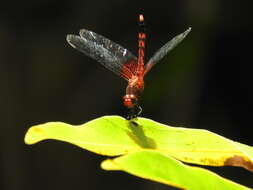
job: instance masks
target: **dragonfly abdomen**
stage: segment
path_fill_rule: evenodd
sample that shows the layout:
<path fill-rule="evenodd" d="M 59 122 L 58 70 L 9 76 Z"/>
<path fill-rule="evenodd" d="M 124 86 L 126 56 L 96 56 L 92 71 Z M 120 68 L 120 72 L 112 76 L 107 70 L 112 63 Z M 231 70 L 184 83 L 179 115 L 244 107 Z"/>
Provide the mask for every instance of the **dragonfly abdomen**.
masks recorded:
<path fill-rule="evenodd" d="M 145 53 L 145 41 L 146 37 L 144 25 L 144 19 L 143 15 L 139 15 L 139 25 L 140 30 L 138 34 L 138 58 L 137 75 L 139 76 L 143 76 L 144 72 L 144 65 L 145 59 L 144 61 Z"/>

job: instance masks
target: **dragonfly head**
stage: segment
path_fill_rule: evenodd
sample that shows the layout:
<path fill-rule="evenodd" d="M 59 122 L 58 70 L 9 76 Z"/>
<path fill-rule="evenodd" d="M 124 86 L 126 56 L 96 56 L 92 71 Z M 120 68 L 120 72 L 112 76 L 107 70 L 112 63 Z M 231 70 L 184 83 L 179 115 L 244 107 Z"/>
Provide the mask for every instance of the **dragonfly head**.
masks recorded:
<path fill-rule="evenodd" d="M 128 108 L 133 108 L 137 103 L 137 97 L 133 94 L 127 94 L 123 97 L 124 105 Z"/>

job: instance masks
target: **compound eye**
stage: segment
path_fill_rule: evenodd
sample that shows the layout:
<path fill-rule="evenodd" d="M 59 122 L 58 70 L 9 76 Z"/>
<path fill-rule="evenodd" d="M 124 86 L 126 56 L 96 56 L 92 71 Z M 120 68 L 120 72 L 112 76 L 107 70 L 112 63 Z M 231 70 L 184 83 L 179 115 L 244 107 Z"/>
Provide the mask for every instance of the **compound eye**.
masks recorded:
<path fill-rule="evenodd" d="M 133 101 L 129 98 L 125 98 L 127 99 L 124 99 L 124 104 L 127 108 L 131 108 L 135 105 L 131 102 Z"/>
<path fill-rule="evenodd" d="M 132 104 L 135 105 L 137 104 L 137 98 L 135 96 L 132 100 Z"/>
<path fill-rule="evenodd" d="M 129 98 L 131 98 L 131 101 L 133 105 L 136 105 L 137 103 L 137 99 L 135 95 L 131 94 L 130 93 Z"/>

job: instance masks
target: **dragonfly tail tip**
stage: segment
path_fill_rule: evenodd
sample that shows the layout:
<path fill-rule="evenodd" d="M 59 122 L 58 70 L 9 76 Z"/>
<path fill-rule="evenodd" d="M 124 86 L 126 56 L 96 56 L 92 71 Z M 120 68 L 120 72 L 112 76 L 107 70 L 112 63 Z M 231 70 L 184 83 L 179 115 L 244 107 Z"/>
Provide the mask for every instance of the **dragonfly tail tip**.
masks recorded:
<path fill-rule="evenodd" d="M 139 16 L 139 20 L 140 22 L 144 22 L 144 18 L 143 14 L 140 14 Z"/>

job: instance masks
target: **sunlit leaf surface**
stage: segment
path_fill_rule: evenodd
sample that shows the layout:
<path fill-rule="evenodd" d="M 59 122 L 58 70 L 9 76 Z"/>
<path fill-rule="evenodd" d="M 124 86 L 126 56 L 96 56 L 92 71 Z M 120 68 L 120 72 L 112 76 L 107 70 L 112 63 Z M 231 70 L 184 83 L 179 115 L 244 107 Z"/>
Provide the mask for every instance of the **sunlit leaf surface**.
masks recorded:
<path fill-rule="evenodd" d="M 133 153 L 113 159 L 109 159 L 104 161 L 101 165 L 103 169 L 108 170 L 121 170 L 137 176 L 170 185 L 180 188 L 190 190 L 212 190 L 216 189 L 227 190 L 245 190 L 250 188 L 245 187 L 223 178 L 207 170 L 201 168 L 188 166 L 174 159 L 159 152 L 148 150 Z"/>
<path fill-rule="evenodd" d="M 46 139 L 55 139 L 71 143 L 85 149 L 99 154 L 111 156 L 116 156 L 146 149 L 150 149 L 162 152 L 179 160 L 186 162 L 204 165 L 219 166 L 227 165 L 243 167 L 253 172 L 253 148 L 230 140 L 206 130 L 176 127 L 172 127 L 158 123 L 149 119 L 141 118 L 129 121 L 117 116 L 106 116 L 91 121 L 81 125 L 75 126 L 60 122 L 51 122 L 31 127 L 28 131 L 25 137 L 25 142 L 28 144 L 33 144 Z"/>

